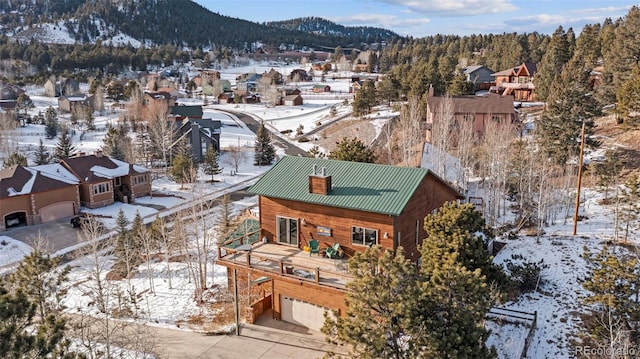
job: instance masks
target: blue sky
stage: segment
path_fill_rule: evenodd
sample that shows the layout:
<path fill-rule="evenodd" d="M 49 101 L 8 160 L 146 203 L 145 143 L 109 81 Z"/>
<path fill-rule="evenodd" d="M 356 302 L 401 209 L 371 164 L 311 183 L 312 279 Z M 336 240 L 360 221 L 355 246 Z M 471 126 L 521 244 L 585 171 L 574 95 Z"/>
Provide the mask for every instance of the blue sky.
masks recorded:
<path fill-rule="evenodd" d="M 565 29 L 572 27 L 577 34 L 585 24 L 601 22 L 607 17 L 614 19 L 624 16 L 634 3 L 630 1 L 608 0 L 428 0 L 315 0 L 311 1 L 289 0 L 243 0 L 236 2 L 216 0 L 194 0 L 199 4 L 212 11 L 224 15 L 257 22 L 285 20 L 299 17 L 316 16 L 328 19 L 345 26 L 370 26 L 387 28 L 400 34 L 421 37 L 438 33 L 465 35 L 476 33 L 530 32 L 551 33 L 561 24 Z"/>

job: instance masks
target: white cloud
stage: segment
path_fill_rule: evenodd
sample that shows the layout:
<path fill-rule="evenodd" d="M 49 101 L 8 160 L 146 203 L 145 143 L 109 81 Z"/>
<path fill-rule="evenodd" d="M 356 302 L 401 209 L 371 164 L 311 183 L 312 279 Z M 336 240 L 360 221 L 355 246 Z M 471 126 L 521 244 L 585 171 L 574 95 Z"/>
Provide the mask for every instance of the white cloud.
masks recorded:
<path fill-rule="evenodd" d="M 442 16 L 465 16 L 489 14 L 501 13 L 514 11 L 519 8 L 509 1 L 511 0 L 378 0 L 378 1 L 397 6 L 405 7 L 414 12 L 422 14 L 436 14 Z"/>

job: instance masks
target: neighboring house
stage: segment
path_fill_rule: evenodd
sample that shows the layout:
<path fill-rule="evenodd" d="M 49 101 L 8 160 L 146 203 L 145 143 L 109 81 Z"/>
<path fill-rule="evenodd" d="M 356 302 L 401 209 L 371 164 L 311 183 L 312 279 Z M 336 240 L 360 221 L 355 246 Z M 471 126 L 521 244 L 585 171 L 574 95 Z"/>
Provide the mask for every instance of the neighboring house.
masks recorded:
<path fill-rule="evenodd" d="M 311 81 L 313 80 L 313 76 L 309 75 L 306 70 L 302 69 L 295 69 L 293 70 L 292 70 L 289 76 L 289 80 L 294 81 Z"/>
<path fill-rule="evenodd" d="M 262 289 L 270 295 L 260 308 L 252 306 L 252 320 L 262 310 L 271 308 L 275 318 L 318 330 L 324 321 L 324 313 L 335 309 L 341 316 L 346 314 L 346 305 L 344 301 L 345 285 L 351 278 L 345 273 L 346 259 L 372 245 L 379 245 L 388 250 L 395 250 L 400 246 L 404 248 L 407 258 L 419 265 L 418 246 L 426 236 L 423 225 L 425 216 L 448 201 L 464 198 L 445 182 L 426 169 L 290 156 L 284 156 L 247 191 L 259 196 L 260 242 L 251 246 L 247 245 L 220 247 L 217 263 L 227 267 L 231 279 L 233 270 L 240 270 L 241 279 L 249 277 L 251 285 L 263 285 Z M 330 259 L 302 251 L 312 239 L 319 240 L 321 253 L 330 247 L 338 249 L 338 253 L 343 253 L 343 259 Z"/>
<path fill-rule="evenodd" d="M 253 92 L 257 91 L 258 85 L 256 81 L 240 80 L 241 81 L 237 81 L 236 86 L 237 90 L 243 92 Z"/>
<path fill-rule="evenodd" d="M 163 103 L 170 107 L 175 106 L 177 98 L 172 96 L 169 92 L 148 91 L 144 91 L 144 99 L 147 104 L 158 103 Z"/>
<path fill-rule="evenodd" d="M 351 82 L 349 88 L 349 93 L 355 93 L 361 89 L 363 85 L 363 81 L 359 80 L 357 80 Z"/>
<path fill-rule="evenodd" d="M 215 151 L 220 152 L 220 136 L 221 120 L 204 119 L 197 119 L 185 118 L 178 129 L 179 137 L 172 145 L 173 146 L 178 144 L 183 139 L 187 139 L 187 141 L 190 145 L 193 160 L 197 163 L 202 163 L 209 145 L 212 145 Z"/>
<path fill-rule="evenodd" d="M 217 97 L 219 104 L 230 104 L 234 102 L 234 93 L 232 92 L 226 92 L 222 93 Z"/>
<path fill-rule="evenodd" d="M 72 96 L 76 95 L 80 93 L 78 81 L 70 78 L 56 78 L 54 75 L 45 82 L 44 86 L 44 90 L 45 96 L 51 97 L 68 96 Z"/>
<path fill-rule="evenodd" d="M 284 96 L 282 101 L 285 106 L 298 106 L 303 104 L 303 100 L 302 96 L 298 94 L 296 94 L 292 95 Z"/>
<path fill-rule="evenodd" d="M 79 180 L 58 164 L 44 166 L 28 167 L 16 165 L 0 170 L 0 215 L 2 219 L 0 223 L 0 230 L 19 225 L 31 225 L 43 223 L 74 215 L 78 212 L 80 207 L 79 187 Z"/>
<path fill-rule="evenodd" d="M 93 102 L 94 95 L 81 95 L 79 96 L 62 96 L 58 97 L 58 106 L 60 110 L 64 112 L 71 113 L 79 115 L 86 111 L 93 112 L 94 105 Z"/>
<path fill-rule="evenodd" d="M 137 197 L 149 195 L 151 191 L 151 181 L 149 171 L 142 167 L 104 156 L 100 150 L 92 155 L 85 155 L 81 153 L 75 157 L 64 159 L 59 163 L 80 180 L 80 205 L 90 208 L 96 208 L 113 204 L 116 200 L 126 203 L 133 203 Z"/>
<path fill-rule="evenodd" d="M 13 84 L 8 83 L 0 80 L 0 100 L 4 101 L 11 100 L 16 100 L 21 94 L 25 93 L 25 90 Z"/>
<path fill-rule="evenodd" d="M 312 92 L 315 93 L 322 93 L 329 92 L 331 91 L 331 87 L 329 85 L 315 84 L 312 89 Z"/>
<path fill-rule="evenodd" d="M 464 121 L 473 121 L 474 135 L 481 138 L 485 132 L 485 126 L 488 121 L 494 121 L 502 123 L 511 123 L 515 122 L 517 118 L 512 96 L 505 96 L 494 94 L 489 94 L 482 96 L 469 95 L 448 97 L 451 102 L 454 118 L 457 123 Z M 444 103 L 447 97 L 441 96 L 427 96 L 426 101 L 426 141 L 431 143 L 432 137 L 432 130 L 433 124 L 439 121 L 443 111 Z"/>
<path fill-rule="evenodd" d="M 157 92 L 164 92 L 169 93 L 171 97 L 177 99 L 183 97 L 179 90 L 177 90 L 174 86 L 170 86 L 168 87 L 164 87 L 158 88 Z"/>
<path fill-rule="evenodd" d="M 462 69 L 463 73 L 466 77 L 466 81 L 473 83 L 476 91 L 481 90 L 489 90 L 491 86 L 495 85 L 495 78 L 493 77 L 494 71 L 482 65 L 472 65 Z"/>
<path fill-rule="evenodd" d="M 283 75 L 277 71 L 272 68 L 269 72 L 264 73 L 261 78 L 267 78 L 271 80 L 271 84 L 273 84 L 278 85 L 283 83 Z"/>
<path fill-rule="evenodd" d="M 179 105 L 177 106 L 172 106 L 170 109 L 170 116 L 174 117 L 175 121 L 182 121 L 186 118 L 193 119 L 202 119 L 203 115 L 203 110 L 201 105 Z"/>
<path fill-rule="evenodd" d="M 534 79 L 537 68 L 534 63 L 527 62 L 513 68 L 494 73 L 495 81 L 496 84 L 490 88 L 490 92 L 505 95 L 510 95 L 514 96 L 515 101 L 524 101 L 526 102 L 535 101 L 535 92 Z"/>
<path fill-rule="evenodd" d="M 231 84 L 229 80 L 217 80 L 217 84 L 211 85 L 204 84 L 201 86 L 203 95 L 212 96 L 217 92 L 213 91 L 215 90 L 214 86 L 218 86 L 218 91 L 227 92 L 233 91 L 232 90 Z"/>

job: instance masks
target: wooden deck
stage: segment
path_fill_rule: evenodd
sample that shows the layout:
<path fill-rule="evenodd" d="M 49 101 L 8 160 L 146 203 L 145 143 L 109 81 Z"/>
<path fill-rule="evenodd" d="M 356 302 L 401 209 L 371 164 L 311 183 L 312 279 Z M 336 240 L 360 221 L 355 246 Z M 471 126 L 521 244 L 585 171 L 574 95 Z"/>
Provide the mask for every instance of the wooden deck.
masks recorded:
<path fill-rule="evenodd" d="M 351 276 L 347 274 L 347 259 L 329 259 L 316 254 L 311 254 L 296 247 L 269 243 L 260 243 L 258 244 L 241 246 L 234 249 L 224 248 L 218 248 L 218 262 L 223 265 L 227 263 L 241 267 L 245 267 L 271 273 L 276 275 L 299 279 L 318 284 L 344 289 L 346 283 L 351 280 Z"/>

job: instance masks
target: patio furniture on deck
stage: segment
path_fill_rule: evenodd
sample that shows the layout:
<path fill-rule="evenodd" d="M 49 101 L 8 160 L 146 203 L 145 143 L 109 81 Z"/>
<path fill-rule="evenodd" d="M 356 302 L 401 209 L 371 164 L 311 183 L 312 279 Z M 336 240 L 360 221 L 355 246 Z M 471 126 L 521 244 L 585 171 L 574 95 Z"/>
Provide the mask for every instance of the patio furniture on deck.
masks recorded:
<path fill-rule="evenodd" d="M 325 250 L 326 254 L 326 257 L 332 259 L 336 259 L 341 257 L 340 252 L 340 247 L 339 243 L 335 243 L 330 247 L 329 247 Z"/>
<path fill-rule="evenodd" d="M 314 253 L 319 255 L 320 251 L 320 243 L 319 241 L 315 239 L 312 239 L 308 242 L 310 251 L 309 250 L 310 256 Z"/>

